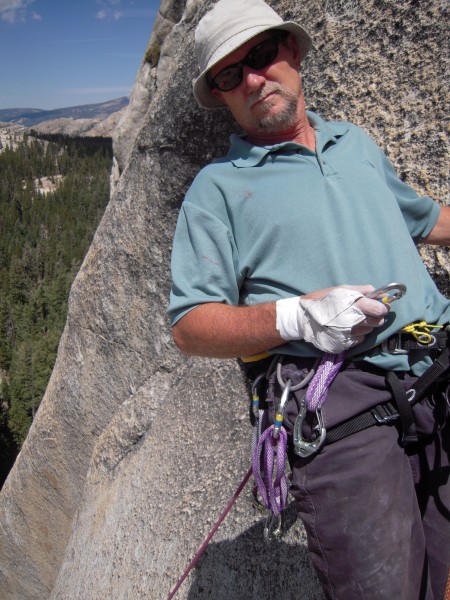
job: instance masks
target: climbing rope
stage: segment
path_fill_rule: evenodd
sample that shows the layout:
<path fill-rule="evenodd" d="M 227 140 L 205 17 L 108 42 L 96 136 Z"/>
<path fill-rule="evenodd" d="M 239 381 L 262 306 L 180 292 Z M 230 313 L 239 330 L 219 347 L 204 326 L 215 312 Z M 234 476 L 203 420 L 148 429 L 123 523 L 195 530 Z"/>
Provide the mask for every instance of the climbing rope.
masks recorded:
<path fill-rule="evenodd" d="M 186 578 L 195 566 L 206 549 L 209 543 L 236 501 L 250 478 L 252 473 L 252 469 L 249 469 L 240 484 L 217 521 L 193 558 L 183 574 L 169 595 L 167 600 L 172 600 L 180 587 Z"/>

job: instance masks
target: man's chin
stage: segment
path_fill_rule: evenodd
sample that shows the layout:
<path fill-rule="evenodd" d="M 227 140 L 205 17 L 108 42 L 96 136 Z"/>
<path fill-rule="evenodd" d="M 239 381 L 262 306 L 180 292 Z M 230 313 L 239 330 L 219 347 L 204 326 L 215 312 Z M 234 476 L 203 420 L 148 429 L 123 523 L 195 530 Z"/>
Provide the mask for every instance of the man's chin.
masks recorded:
<path fill-rule="evenodd" d="M 276 133 L 289 130 L 292 128 L 295 123 L 295 118 L 291 115 L 281 114 L 278 112 L 274 112 L 272 111 L 261 117 L 257 120 L 257 125 L 258 129 L 267 133 Z"/>
<path fill-rule="evenodd" d="M 275 133 L 280 130 L 290 129 L 295 122 L 296 118 L 296 106 L 292 106 L 284 101 L 278 94 L 274 93 L 253 105 L 251 110 L 254 121 L 258 128 L 269 133 Z"/>

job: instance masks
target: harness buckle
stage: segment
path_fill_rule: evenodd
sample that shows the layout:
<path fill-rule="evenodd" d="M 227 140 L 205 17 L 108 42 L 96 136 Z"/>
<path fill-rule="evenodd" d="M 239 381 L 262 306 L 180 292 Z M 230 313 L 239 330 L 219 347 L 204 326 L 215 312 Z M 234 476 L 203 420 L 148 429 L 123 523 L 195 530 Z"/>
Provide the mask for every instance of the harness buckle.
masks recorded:
<path fill-rule="evenodd" d="M 393 412 L 395 413 L 390 412 L 387 406 L 378 405 L 371 409 L 371 413 L 379 425 L 383 425 L 391 423 L 399 418 L 398 412 Z M 386 414 L 380 414 L 382 409 Z"/>
<path fill-rule="evenodd" d="M 321 408 L 319 408 L 315 411 L 318 423 L 314 429 L 318 436 L 314 439 L 310 440 L 303 438 L 302 430 L 307 411 L 306 402 L 305 404 L 304 398 L 301 403 L 299 413 L 296 419 L 294 426 L 293 434 L 294 452 L 301 457 L 304 458 L 308 457 L 315 453 L 317 453 L 324 443 L 326 436 L 326 429 L 324 426 Z"/>
<path fill-rule="evenodd" d="M 402 348 L 402 332 L 398 332 L 392 336 L 382 342 L 381 347 L 383 352 L 384 352 L 396 355 L 401 355 L 408 354 L 408 350 Z"/>
<path fill-rule="evenodd" d="M 410 388 L 410 389 L 406 391 L 406 393 L 407 399 L 409 404 L 413 404 L 415 403 L 416 391 L 414 388 Z"/>

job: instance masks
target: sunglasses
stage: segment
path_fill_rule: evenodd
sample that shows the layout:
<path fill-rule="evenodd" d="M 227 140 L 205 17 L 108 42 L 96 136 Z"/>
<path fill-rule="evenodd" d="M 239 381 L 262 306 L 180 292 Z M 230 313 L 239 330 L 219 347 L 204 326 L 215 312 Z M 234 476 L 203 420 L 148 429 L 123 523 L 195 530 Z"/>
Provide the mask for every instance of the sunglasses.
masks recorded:
<path fill-rule="evenodd" d="M 279 42 L 287 37 L 287 32 L 279 32 L 278 34 L 252 47 L 242 61 L 229 65 L 219 72 L 209 83 L 210 89 L 217 89 L 224 92 L 230 91 L 239 86 L 243 79 L 243 67 L 247 66 L 255 70 L 263 69 L 272 63 L 278 55 Z"/>

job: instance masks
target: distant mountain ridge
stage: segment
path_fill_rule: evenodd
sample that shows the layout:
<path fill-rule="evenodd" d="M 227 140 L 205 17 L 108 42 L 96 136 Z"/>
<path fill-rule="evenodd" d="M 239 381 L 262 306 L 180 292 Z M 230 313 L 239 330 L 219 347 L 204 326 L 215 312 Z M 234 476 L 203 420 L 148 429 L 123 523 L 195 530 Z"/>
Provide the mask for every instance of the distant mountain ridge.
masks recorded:
<path fill-rule="evenodd" d="M 0 109 L 0 122 L 9 123 L 15 123 L 27 128 L 33 127 L 43 122 L 58 119 L 82 119 L 103 120 L 112 114 L 121 110 L 128 105 L 129 100 L 127 96 L 101 103 L 75 106 L 49 110 L 45 110 L 30 108 L 22 108 Z"/>

